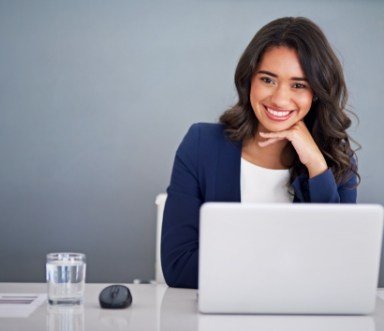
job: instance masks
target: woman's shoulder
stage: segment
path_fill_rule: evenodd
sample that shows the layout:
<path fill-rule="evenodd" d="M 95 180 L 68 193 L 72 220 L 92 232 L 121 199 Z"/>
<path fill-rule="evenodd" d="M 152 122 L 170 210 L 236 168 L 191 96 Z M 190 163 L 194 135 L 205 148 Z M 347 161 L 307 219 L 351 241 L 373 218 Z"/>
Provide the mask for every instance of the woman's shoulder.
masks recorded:
<path fill-rule="evenodd" d="M 183 148 L 195 151 L 197 153 L 207 158 L 214 157 L 219 150 L 225 150 L 227 154 L 233 151 L 238 154 L 238 150 L 241 149 L 241 141 L 231 141 L 228 136 L 226 132 L 226 126 L 220 123 L 203 123 L 202 122 L 193 124 L 189 129 L 185 137 L 182 144 Z"/>
<path fill-rule="evenodd" d="M 212 123 L 198 122 L 200 123 L 196 123 L 192 124 L 188 131 L 187 136 L 190 136 L 195 138 L 196 139 L 202 140 L 207 143 L 207 142 L 212 141 L 218 141 L 222 140 L 225 136 L 225 127 L 223 124 L 219 123 Z"/>
<path fill-rule="evenodd" d="M 220 146 L 224 144 L 227 139 L 225 132 L 225 126 L 221 124 L 217 123 L 205 123 L 199 122 L 191 125 L 182 142 L 178 148 L 188 153 L 192 153 L 192 151 L 205 154 L 210 151 L 216 150 Z"/>

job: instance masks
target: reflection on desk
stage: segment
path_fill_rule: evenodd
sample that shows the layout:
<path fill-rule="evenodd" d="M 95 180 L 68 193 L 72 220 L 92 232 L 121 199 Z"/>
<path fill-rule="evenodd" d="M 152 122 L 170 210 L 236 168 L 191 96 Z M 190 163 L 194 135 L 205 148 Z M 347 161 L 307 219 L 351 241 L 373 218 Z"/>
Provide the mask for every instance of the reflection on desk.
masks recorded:
<path fill-rule="evenodd" d="M 178 289 L 168 288 L 165 292 L 161 306 L 161 318 L 160 331 L 175 330 L 182 325 L 182 330 L 192 330 L 207 331 L 218 330 L 222 331 L 237 330 L 247 331 L 261 330 L 265 331 L 269 330 L 300 331 L 330 331 L 334 330 L 363 331 L 375 331 L 375 325 L 372 316 L 333 316 L 329 315 L 325 316 L 315 315 L 243 315 L 197 314 L 197 298 L 190 297 L 189 299 L 180 300 L 180 294 Z M 196 314 L 187 314 L 192 311 Z"/>
<path fill-rule="evenodd" d="M 52 331 L 60 330 L 79 331 L 84 331 L 84 305 L 77 305 L 75 306 L 47 306 L 47 330 Z"/>
<path fill-rule="evenodd" d="M 308 331 L 328 331 L 337 330 L 360 331 L 374 331 L 375 327 L 373 319 L 369 316 L 249 316 L 245 316 L 199 316 L 198 331 L 215 330 L 219 330 L 224 331 L 237 329 L 246 331 L 251 330 L 261 330 Z"/>
<path fill-rule="evenodd" d="M 98 302 L 98 293 L 109 284 L 86 284 L 85 301 L 84 305 L 64 307 L 53 307 L 46 304 L 41 305 L 36 311 L 27 318 L 0 318 L 0 330 L 32 331 L 36 330 L 59 331 L 136 330 L 154 330 L 158 331 L 187 330 L 211 331 L 216 330 L 224 331 L 228 330 L 299 331 L 376 331 L 384 330 L 384 301 L 378 298 L 375 313 L 369 316 L 322 316 L 318 315 L 310 316 L 288 315 L 211 315 L 199 314 L 197 310 L 197 290 L 167 288 L 165 285 L 141 284 L 127 284 L 131 291 L 133 299 L 132 306 L 127 309 L 117 310 L 100 309 Z M 43 293 L 46 289 L 46 284 L 0 283 L 0 293 Z"/>

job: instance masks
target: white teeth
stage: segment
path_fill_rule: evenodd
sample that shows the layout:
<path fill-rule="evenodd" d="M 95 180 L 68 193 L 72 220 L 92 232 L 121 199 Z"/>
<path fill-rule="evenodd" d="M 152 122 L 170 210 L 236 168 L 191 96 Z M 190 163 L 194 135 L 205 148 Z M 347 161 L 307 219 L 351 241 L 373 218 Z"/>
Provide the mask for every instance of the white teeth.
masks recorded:
<path fill-rule="evenodd" d="M 290 112 L 291 111 L 277 111 L 267 108 L 266 108 L 269 113 L 277 117 L 283 117 L 287 116 Z"/>

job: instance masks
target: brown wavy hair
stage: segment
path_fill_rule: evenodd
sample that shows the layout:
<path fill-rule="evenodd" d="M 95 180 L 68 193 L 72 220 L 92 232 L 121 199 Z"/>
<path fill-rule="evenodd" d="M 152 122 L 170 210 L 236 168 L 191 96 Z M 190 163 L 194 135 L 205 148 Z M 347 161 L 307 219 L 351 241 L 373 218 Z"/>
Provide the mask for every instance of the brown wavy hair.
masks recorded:
<path fill-rule="evenodd" d="M 238 102 L 231 108 L 221 115 L 220 122 L 225 125 L 227 134 L 231 140 L 238 141 L 250 139 L 256 134 L 258 123 L 250 102 L 250 93 L 251 81 L 266 50 L 276 46 L 284 46 L 296 50 L 304 72 L 315 97 L 310 110 L 304 119 L 306 125 L 334 174 L 337 184 L 349 179 L 352 174 L 356 175 L 359 183 L 360 177 L 357 171 L 357 157 L 350 143 L 351 139 L 346 131 L 351 126 L 351 120 L 346 113 L 354 114 L 346 108 L 348 94 L 341 65 L 325 36 L 319 27 L 307 18 L 299 17 L 285 17 L 274 20 L 263 27 L 258 31 L 245 50 L 240 59 L 235 72 L 235 83 L 238 95 Z M 297 154 L 290 143 L 285 147 L 291 149 L 294 158 L 291 164 L 287 165 L 290 169 L 290 185 L 300 174 L 308 174 L 306 167 L 301 163 Z"/>

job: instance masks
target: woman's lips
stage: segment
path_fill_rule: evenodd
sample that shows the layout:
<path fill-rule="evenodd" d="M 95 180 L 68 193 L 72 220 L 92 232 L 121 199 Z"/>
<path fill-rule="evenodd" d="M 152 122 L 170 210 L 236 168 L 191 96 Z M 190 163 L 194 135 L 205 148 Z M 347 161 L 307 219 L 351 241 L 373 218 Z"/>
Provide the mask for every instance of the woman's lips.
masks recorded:
<path fill-rule="evenodd" d="M 292 110 L 278 110 L 265 106 L 264 106 L 266 111 L 265 111 L 268 118 L 274 121 L 284 121 L 291 117 L 294 111 Z"/>

